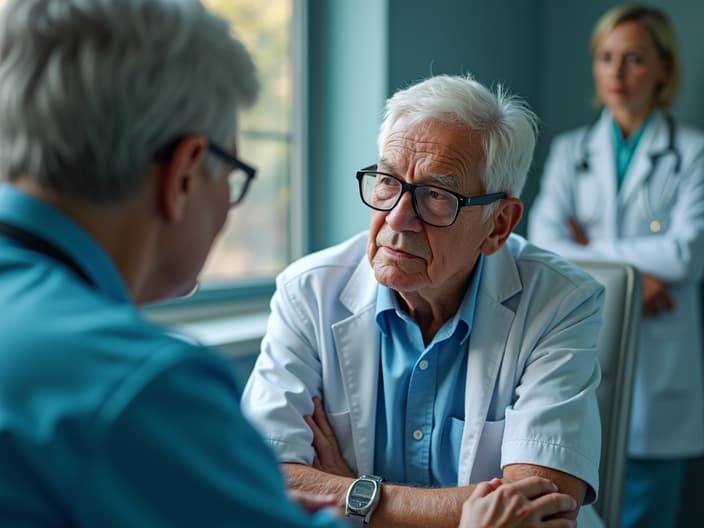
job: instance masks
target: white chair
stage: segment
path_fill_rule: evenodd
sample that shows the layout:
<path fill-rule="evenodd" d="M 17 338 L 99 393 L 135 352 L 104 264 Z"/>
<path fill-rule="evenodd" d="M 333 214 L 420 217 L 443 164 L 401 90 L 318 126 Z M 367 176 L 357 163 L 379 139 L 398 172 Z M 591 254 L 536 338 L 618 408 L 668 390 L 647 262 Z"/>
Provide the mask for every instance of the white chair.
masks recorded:
<path fill-rule="evenodd" d="M 577 265 L 584 269 L 605 286 L 605 303 L 603 315 L 603 322 L 598 341 L 598 352 L 602 373 L 602 379 L 598 392 L 598 401 L 602 424 L 602 448 L 600 470 L 600 484 L 599 499 L 594 506 L 608 528 L 619 528 L 624 479 L 634 371 L 638 342 L 638 333 L 641 310 L 641 281 L 637 268 L 623 263 L 592 261 L 575 261 Z"/>

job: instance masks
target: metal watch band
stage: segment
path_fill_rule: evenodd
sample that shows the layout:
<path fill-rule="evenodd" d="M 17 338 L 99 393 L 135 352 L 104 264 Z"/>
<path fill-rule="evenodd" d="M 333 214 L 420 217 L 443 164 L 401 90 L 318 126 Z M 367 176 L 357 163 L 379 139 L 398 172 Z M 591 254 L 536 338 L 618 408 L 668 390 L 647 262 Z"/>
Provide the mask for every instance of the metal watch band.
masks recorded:
<path fill-rule="evenodd" d="M 359 515 L 351 512 L 348 512 L 346 519 L 349 526 L 358 527 L 364 527 L 368 526 L 368 524 L 366 516 Z"/>

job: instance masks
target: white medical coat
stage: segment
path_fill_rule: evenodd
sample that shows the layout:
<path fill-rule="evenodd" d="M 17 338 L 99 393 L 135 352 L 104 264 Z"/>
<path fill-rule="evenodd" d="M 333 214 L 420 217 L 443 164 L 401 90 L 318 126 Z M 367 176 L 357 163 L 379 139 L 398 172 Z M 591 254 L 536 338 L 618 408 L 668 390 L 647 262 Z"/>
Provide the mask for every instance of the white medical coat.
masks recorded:
<path fill-rule="evenodd" d="M 486 258 L 479 288 L 474 325 L 468 347 L 464 428 L 459 456 L 458 486 L 501 476 L 501 467 L 515 462 L 548 466 L 581 478 L 589 485 L 588 500 L 593 500 L 597 488 L 600 451 L 600 425 L 595 391 L 600 379 L 596 350 L 603 300 L 603 288 L 587 275 L 551 253 L 540 250 L 514 234 L 500 251 Z M 312 414 L 312 396 L 320 396 L 347 463 L 358 474 L 373 473 L 376 400 L 380 366 L 380 340 L 375 318 L 377 283 L 365 254 L 368 234 L 363 233 L 342 244 L 304 258 L 288 267 L 277 279 L 277 290 L 271 302 L 272 312 L 260 354 L 243 394 L 243 410 L 284 462 L 313 463 L 312 433 L 302 417 Z"/>
<path fill-rule="evenodd" d="M 665 281 L 674 298 L 675 310 L 656 317 L 644 317 L 641 321 L 640 342 L 636 368 L 628 453 L 636 457 L 689 457 L 704 452 L 704 423 L 700 294 L 700 282 L 704 268 L 704 133 L 679 125 L 675 127 L 675 145 L 681 155 L 680 173 L 674 173 L 676 158 L 672 153 L 662 156 L 653 168 L 650 157 L 668 146 L 668 128 L 663 112 L 656 112 L 640 140 L 620 191 L 616 190 L 615 157 L 609 112 L 604 110 L 585 141 L 586 126 L 556 137 L 547 160 L 540 191 L 529 215 L 528 237 L 532 242 L 570 258 L 626 262 Z M 586 248 L 571 241 L 565 222 L 572 215 L 588 232 L 590 243 Z M 655 217 L 663 229 L 658 233 L 651 233 L 649 225 Z M 577 170 L 587 152 L 590 170 Z"/>

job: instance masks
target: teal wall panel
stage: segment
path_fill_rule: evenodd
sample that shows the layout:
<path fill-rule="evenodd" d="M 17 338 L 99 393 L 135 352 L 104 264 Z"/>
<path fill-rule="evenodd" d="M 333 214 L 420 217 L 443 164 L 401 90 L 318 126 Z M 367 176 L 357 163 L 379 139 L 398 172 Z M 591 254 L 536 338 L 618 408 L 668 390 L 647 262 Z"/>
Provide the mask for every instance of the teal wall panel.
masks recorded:
<path fill-rule="evenodd" d="M 312 121 L 309 145 L 311 196 L 310 202 L 311 214 L 310 250 L 321 248 L 340 241 L 365 228 L 368 222 L 368 211 L 361 203 L 358 197 L 355 176 L 356 170 L 374 161 L 377 157 L 376 132 L 387 91 L 387 0 L 311 0 L 309 4 L 309 62 L 311 91 L 308 103 Z"/>

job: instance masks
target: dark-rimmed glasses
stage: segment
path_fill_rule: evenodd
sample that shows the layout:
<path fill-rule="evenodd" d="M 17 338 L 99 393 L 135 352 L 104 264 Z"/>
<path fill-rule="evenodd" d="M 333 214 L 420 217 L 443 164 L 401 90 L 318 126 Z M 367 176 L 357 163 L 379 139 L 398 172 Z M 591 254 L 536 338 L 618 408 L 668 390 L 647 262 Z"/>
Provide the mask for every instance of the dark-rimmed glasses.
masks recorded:
<path fill-rule="evenodd" d="M 238 205 L 244 198 L 247 192 L 251 182 L 256 176 L 256 169 L 243 162 L 234 156 L 227 150 L 210 140 L 207 147 L 209 152 L 215 156 L 221 161 L 230 166 L 232 170 L 227 174 L 230 190 L 230 208 Z M 152 157 L 152 160 L 158 162 L 165 162 L 169 160 L 172 155 L 174 150 L 183 138 L 179 138 L 168 143 L 156 151 Z"/>
<path fill-rule="evenodd" d="M 462 207 L 487 205 L 506 197 L 506 193 L 502 192 L 475 196 L 465 196 L 443 188 L 425 184 L 410 184 L 392 175 L 376 171 L 376 165 L 372 165 L 357 172 L 356 177 L 359 183 L 360 196 L 364 204 L 373 209 L 380 211 L 391 211 L 399 202 L 406 191 L 411 193 L 413 209 L 420 220 L 426 224 L 436 227 L 447 227 L 453 224 L 456 220 Z"/>
<path fill-rule="evenodd" d="M 231 154 L 230 152 L 211 141 L 208 142 L 208 150 L 231 168 L 228 174 L 228 178 L 230 190 L 230 208 L 238 205 L 244 198 L 251 182 L 256 177 L 256 169 L 243 162 Z"/>

